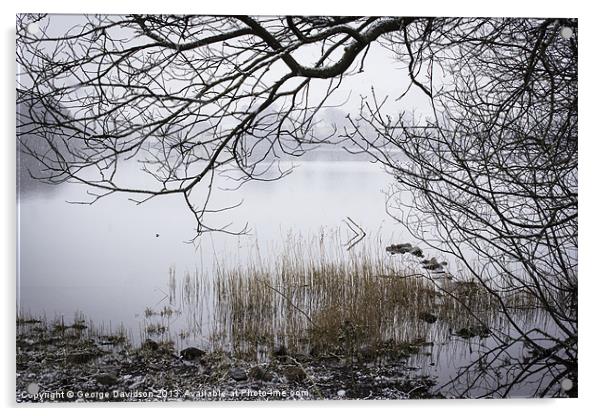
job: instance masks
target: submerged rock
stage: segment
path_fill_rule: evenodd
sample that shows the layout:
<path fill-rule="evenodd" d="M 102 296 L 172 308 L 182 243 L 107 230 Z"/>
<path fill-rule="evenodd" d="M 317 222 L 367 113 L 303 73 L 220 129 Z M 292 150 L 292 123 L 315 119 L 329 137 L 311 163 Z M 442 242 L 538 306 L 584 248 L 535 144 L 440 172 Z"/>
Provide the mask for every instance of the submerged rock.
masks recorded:
<path fill-rule="evenodd" d="M 408 253 L 413 255 L 417 257 L 423 257 L 423 254 L 422 249 L 421 249 L 418 247 L 412 247 L 408 252 Z"/>
<path fill-rule="evenodd" d="M 88 326 L 82 321 L 76 321 L 69 327 L 76 330 L 77 331 L 81 331 L 88 328 Z"/>
<path fill-rule="evenodd" d="M 469 326 L 471 327 L 462 328 L 454 334 L 458 336 L 466 339 L 476 337 L 485 338 L 491 336 L 491 330 L 483 325 Z"/>
<path fill-rule="evenodd" d="M 107 386 L 111 386 L 117 384 L 119 379 L 115 376 L 111 374 L 105 373 L 102 374 L 100 374 L 95 377 L 97 383 L 103 385 Z"/>
<path fill-rule="evenodd" d="M 270 371 L 258 365 L 249 369 L 248 375 L 253 379 L 261 381 L 270 381 L 273 379 L 273 375 Z"/>
<path fill-rule="evenodd" d="M 418 257 L 423 257 L 422 249 L 409 243 L 404 243 L 400 244 L 393 244 L 387 247 L 386 246 L 386 251 L 392 254 L 403 254 L 408 253 Z"/>
<path fill-rule="evenodd" d="M 128 341 L 126 337 L 122 335 L 105 335 L 99 337 L 99 344 L 102 345 L 115 345 L 124 344 Z"/>
<path fill-rule="evenodd" d="M 201 359 L 205 354 L 206 356 L 206 352 L 200 349 L 193 347 L 189 347 L 184 349 L 180 352 L 180 355 L 183 359 L 191 361 Z"/>
<path fill-rule="evenodd" d="M 157 342 L 150 339 L 146 339 L 143 343 L 141 347 L 143 350 L 152 351 L 156 351 L 159 349 L 159 345 Z"/>
<path fill-rule="evenodd" d="M 434 257 L 433 257 L 429 260 L 425 260 L 421 262 L 423 265 L 423 269 L 434 271 L 443 269 L 443 267 L 447 265 L 447 262 L 443 261 L 444 262 L 438 262 L 436 258 Z"/>
<path fill-rule="evenodd" d="M 418 315 L 419 319 L 420 319 L 430 324 L 432 324 L 436 322 L 438 318 L 438 317 L 428 312 L 423 312 Z"/>
<path fill-rule="evenodd" d="M 38 324 L 42 323 L 42 321 L 38 319 L 34 319 L 30 318 L 31 319 L 20 318 L 22 319 L 17 319 L 16 324 L 17 322 L 17 326 L 20 325 L 25 324 L 29 324 L 33 325 L 34 324 Z"/>
<path fill-rule="evenodd" d="M 76 352 L 78 353 L 73 353 L 67 356 L 67 362 L 71 364 L 84 364 L 89 362 L 99 357 L 100 354 L 96 352 Z"/>
<path fill-rule="evenodd" d="M 284 344 L 276 345 L 273 351 L 273 356 L 278 357 L 283 357 L 287 355 L 289 353 L 288 352 Z"/>
<path fill-rule="evenodd" d="M 306 376 L 305 371 L 297 366 L 287 366 L 289 367 L 285 367 L 283 371 L 284 375 L 289 383 L 299 383 L 305 380 Z"/>
<path fill-rule="evenodd" d="M 246 373 L 244 369 L 236 367 L 230 369 L 229 373 L 230 377 L 236 381 L 244 381 L 248 378 Z"/>

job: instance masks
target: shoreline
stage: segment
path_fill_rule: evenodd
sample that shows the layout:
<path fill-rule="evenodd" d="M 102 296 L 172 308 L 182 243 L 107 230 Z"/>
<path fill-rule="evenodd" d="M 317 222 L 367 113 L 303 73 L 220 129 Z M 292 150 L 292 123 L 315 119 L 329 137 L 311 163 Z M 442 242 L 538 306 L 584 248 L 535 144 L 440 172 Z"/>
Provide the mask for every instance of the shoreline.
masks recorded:
<path fill-rule="evenodd" d="M 192 347 L 177 352 L 172 343 L 147 340 L 139 346 L 134 346 L 121 334 L 103 334 L 90 332 L 84 322 L 52 327 L 41 320 L 31 319 L 17 322 L 17 354 L 16 403 L 210 401 L 321 400 L 345 400 L 414 399 L 443 397 L 433 393 L 434 379 L 416 374 L 418 369 L 407 366 L 404 358 L 409 352 L 404 350 L 396 359 L 362 360 L 333 355 L 289 354 L 284 347 L 277 348 L 264 360 L 240 359 L 227 352 L 208 352 Z"/>

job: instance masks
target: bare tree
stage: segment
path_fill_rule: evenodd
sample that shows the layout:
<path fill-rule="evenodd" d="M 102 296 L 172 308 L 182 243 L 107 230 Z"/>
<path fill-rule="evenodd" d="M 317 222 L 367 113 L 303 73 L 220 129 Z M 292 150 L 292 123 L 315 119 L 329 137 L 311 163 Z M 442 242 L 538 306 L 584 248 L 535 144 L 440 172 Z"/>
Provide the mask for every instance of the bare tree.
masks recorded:
<path fill-rule="evenodd" d="M 425 32 L 405 27 L 395 36 L 414 85 L 428 97 L 432 112 L 420 119 L 403 114 L 393 116 L 381 110 L 387 97 L 365 99 L 359 116 L 345 135 L 387 165 L 400 186 L 390 195 L 390 212 L 418 239 L 460 260 L 467 278 L 477 280 L 493 294 L 511 325 L 511 330 L 504 334 L 505 341 L 464 371 L 461 395 L 493 374 L 498 383 L 482 394 L 507 396 L 518 383 L 535 382 L 535 394 L 560 394 L 559 381 L 565 378 L 577 382 L 577 91 L 577 45 L 575 21 L 512 19 L 481 21 L 470 34 L 455 33 L 435 41 Z M 543 313 L 537 328 L 527 330 L 507 300 L 517 293 L 531 297 Z M 524 344 L 531 353 L 527 358 L 516 356 L 516 344 Z M 578 394 L 576 386 L 567 394 Z"/>
<path fill-rule="evenodd" d="M 116 192 L 130 193 L 138 203 L 163 195 L 180 195 L 197 220 L 197 233 L 214 230 L 238 233 L 227 225 L 210 226 L 205 215 L 231 208 L 209 205 L 216 172 L 224 172 L 242 183 L 252 180 L 275 180 L 290 172 L 278 166 L 277 157 L 283 154 L 298 156 L 319 143 L 349 141 L 387 165 L 399 183 L 399 192 L 391 195 L 390 211 L 419 239 L 463 262 L 469 276 L 479 280 L 498 300 L 516 335 L 504 334 L 509 341 L 482 357 L 479 370 L 488 356 L 513 358 L 510 348 L 523 342 L 533 353 L 529 362 L 518 362 L 510 381 L 491 389 L 491 394 L 507 395 L 515 384 L 543 373 L 550 375 L 536 393 L 547 394 L 565 376 L 577 382 L 577 28 L 574 20 L 392 17 L 84 16 L 66 32 L 57 33 L 48 16 L 20 15 L 17 22 L 18 102 L 18 129 L 23 150 L 42 165 L 40 179 L 52 183 L 72 181 L 89 185 L 92 202 Z M 386 97 L 366 97 L 357 117 L 350 117 L 345 131 L 319 129 L 320 110 L 342 104 L 331 100 L 346 79 L 363 70 L 370 45 L 377 41 L 406 65 L 412 88 L 422 92 L 430 104 L 430 113 L 414 116 L 385 112 Z M 554 329 L 539 328 L 527 332 L 515 319 L 506 295 L 525 292 L 536 298 Z M 121 167 L 133 163 L 153 179 L 153 186 L 131 184 Z M 395 97 L 402 108 L 408 90 Z M 476 263 L 467 253 L 477 253 Z"/>
<path fill-rule="evenodd" d="M 227 226 L 209 226 L 205 214 L 230 208 L 208 206 L 215 172 L 222 169 L 239 181 L 278 179 L 290 171 L 273 165 L 279 154 L 301 155 L 312 145 L 334 138 L 334 132 L 315 134 L 316 116 L 345 77 L 363 69 L 356 61 L 378 37 L 415 22 L 415 18 L 295 17 L 258 18 L 247 16 L 222 17 L 200 16 L 83 16 L 65 32 L 54 34 L 51 16 L 20 15 L 18 19 L 17 60 L 21 72 L 18 78 L 18 128 L 24 150 L 45 166 L 40 178 L 53 184 L 71 180 L 93 187 L 91 202 L 116 192 L 131 193 L 139 203 L 161 195 L 180 194 L 198 222 L 197 232 L 216 230 L 234 232 Z M 119 175 L 120 165 L 134 163 L 155 180 L 152 186 L 133 186 L 124 175 Z M 311 62 L 302 62 L 295 55 L 302 48 L 311 48 L 318 56 Z"/>

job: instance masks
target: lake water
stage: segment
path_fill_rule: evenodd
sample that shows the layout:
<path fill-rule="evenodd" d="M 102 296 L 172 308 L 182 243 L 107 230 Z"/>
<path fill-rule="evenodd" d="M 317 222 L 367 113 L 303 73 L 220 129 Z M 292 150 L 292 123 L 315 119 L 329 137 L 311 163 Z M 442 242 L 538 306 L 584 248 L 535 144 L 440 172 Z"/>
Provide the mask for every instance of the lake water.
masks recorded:
<path fill-rule="evenodd" d="M 158 198 L 141 205 L 135 205 L 124 195 L 116 195 L 103 199 L 92 205 L 69 204 L 65 201 L 80 201 L 86 198 L 85 191 L 81 186 L 68 184 L 21 193 L 18 203 L 19 221 L 19 255 L 18 305 L 21 310 L 36 314 L 45 312 L 49 318 L 62 315 L 71 316 L 76 309 L 97 320 L 136 326 L 137 317 L 145 307 L 163 299 L 170 267 L 179 275 L 197 270 L 206 270 L 217 261 L 234 265 L 240 264 L 255 245 L 273 250 L 291 233 L 315 235 L 323 231 L 334 233 L 338 229 L 344 239 L 353 235 L 342 221 L 348 216 L 369 233 L 379 233 L 388 244 L 403 241 L 403 229 L 385 213 L 385 192 L 393 179 L 378 165 L 363 161 L 341 161 L 337 162 L 301 162 L 292 174 L 276 182 L 250 182 L 238 190 L 216 193 L 211 206 L 218 207 L 244 200 L 240 208 L 209 218 L 212 226 L 233 222 L 233 230 L 242 229 L 247 222 L 251 233 L 243 236 L 233 236 L 217 233 L 204 235 L 199 244 L 187 243 L 195 234 L 195 221 L 179 196 Z"/>

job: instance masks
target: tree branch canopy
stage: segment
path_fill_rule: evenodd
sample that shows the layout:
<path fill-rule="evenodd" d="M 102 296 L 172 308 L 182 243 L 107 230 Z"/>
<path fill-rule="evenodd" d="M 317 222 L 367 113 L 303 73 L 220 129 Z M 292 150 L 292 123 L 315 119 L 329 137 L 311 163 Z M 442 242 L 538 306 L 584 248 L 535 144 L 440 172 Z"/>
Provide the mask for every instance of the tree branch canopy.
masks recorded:
<path fill-rule="evenodd" d="M 539 19 L 508 19 L 495 22 L 485 21 L 474 32 L 457 38 L 453 45 L 441 50 L 433 40 L 421 40 L 410 30 L 404 29 L 400 43 L 409 58 L 410 79 L 431 102 L 431 115 L 418 118 L 402 112 L 393 117 L 382 110 L 386 97 L 365 98 L 358 118 L 349 118 L 351 126 L 344 136 L 370 153 L 395 176 L 397 184 L 390 196 L 389 211 L 418 240 L 457 259 L 467 274 L 498 299 L 515 335 L 506 334 L 509 340 L 524 343 L 536 353 L 524 362 L 508 368 L 518 368 L 521 375 L 485 394 L 508 395 L 515 385 L 535 374 L 545 375 L 541 392 L 556 389 L 560 375 L 577 380 L 578 166 L 577 55 L 576 22 L 571 20 Z M 544 321 L 556 330 L 526 331 L 500 293 L 527 293 L 535 299 Z M 495 361 L 488 353 L 461 375 L 483 381 L 488 375 L 481 370 L 481 365 L 489 366 Z M 512 358 L 507 345 L 502 345 L 491 355 L 506 354 Z M 428 67 L 425 76 L 415 67 L 426 63 Z M 562 28 L 571 28 L 569 37 L 562 36 Z M 434 75 L 439 68 L 444 76 Z"/>
<path fill-rule="evenodd" d="M 213 170 L 236 165 L 240 180 L 275 180 L 289 171 L 279 169 L 276 176 L 268 177 L 262 163 L 275 161 L 280 155 L 300 156 L 310 146 L 328 141 L 333 135 L 315 134 L 315 115 L 324 108 L 344 77 L 352 76 L 359 56 L 369 44 L 418 20 L 414 18 L 313 17 L 191 16 L 85 16 L 70 22 L 68 33 L 58 33 L 54 16 L 22 15 L 18 19 L 17 61 L 21 72 L 18 83 L 18 126 L 23 150 L 44 166 L 39 178 L 51 183 L 70 181 L 80 182 L 97 189 L 96 199 L 115 192 L 125 192 L 147 198 L 168 194 L 182 194 L 188 199 L 197 185 L 204 189 L 210 187 Z M 151 187 L 131 184 L 117 166 L 137 163 L 156 183 Z M 203 211 L 190 204 L 197 219 L 199 232 L 214 229 L 203 222 Z M 34 35 L 26 30 L 30 23 L 38 24 L 42 32 Z M 313 80 L 328 80 L 327 86 L 313 87 Z M 305 47 L 318 57 L 308 62 L 309 53 L 299 53 Z"/>

